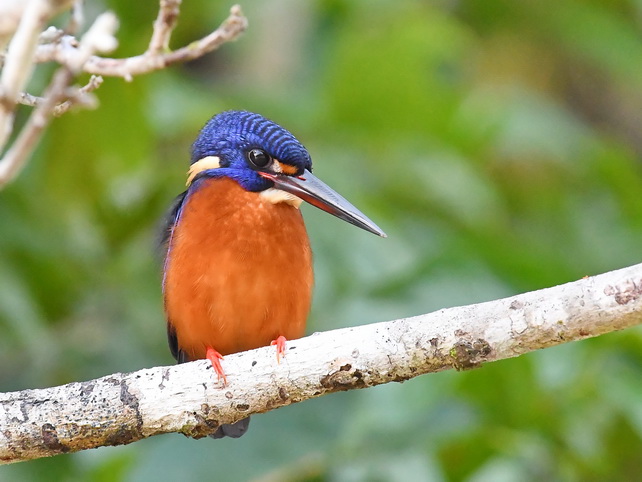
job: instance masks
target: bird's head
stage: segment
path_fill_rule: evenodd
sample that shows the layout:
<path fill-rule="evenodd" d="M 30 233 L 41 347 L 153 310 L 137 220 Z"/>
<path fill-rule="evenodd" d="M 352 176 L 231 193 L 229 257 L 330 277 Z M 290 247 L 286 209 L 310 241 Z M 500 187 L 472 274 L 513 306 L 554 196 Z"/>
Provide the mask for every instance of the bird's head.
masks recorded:
<path fill-rule="evenodd" d="M 312 174 L 312 163 L 308 151 L 289 131 L 258 114 L 244 111 L 226 111 L 215 116 L 204 126 L 192 147 L 191 164 L 188 180 L 188 186 L 197 184 L 198 179 L 224 177 L 231 178 L 247 191 L 269 194 L 277 194 L 274 199 L 287 200 L 296 205 L 302 200 L 367 231 L 385 237 L 385 233 L 354 206 Z"/>

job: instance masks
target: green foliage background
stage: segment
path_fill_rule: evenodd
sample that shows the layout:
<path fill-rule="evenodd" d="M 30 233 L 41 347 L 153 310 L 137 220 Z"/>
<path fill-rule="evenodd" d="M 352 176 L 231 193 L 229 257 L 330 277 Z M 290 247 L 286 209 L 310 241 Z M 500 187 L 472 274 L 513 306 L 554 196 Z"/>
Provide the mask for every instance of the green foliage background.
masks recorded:
<path fill-rule="evenodd" d="M 197 62 L 127 81 L 108 78 L 98 92 L 100 109 L 69 114 L 55 121 L 23 175 L 0 195 L 0 391 L 42 387 L 173 362 L 166 347 L 155 240 L 157 223 L 172 199 L 183 187 L 190 143 L 207 118 L 222 110 L 236 107 L 260 112 L 292 130 L 312 152 L 316 174 L 345 195 L 386 230 L 390 238 L 384 241 L 310 208 L 304 209 L 314 249 L 317 281 L 309 332 L 392 319 L 542 288 L 639 262 L 642 233 L 642 4 L 638 1 L 369 1 L 320 0 L 312 2 L 246 0 L 242 5 L 251 25 L 241 40 Z M 0 468 L 1 480 L 120 481 L 177 480 L 314 480 L 547 481 L 636 480 L 642 472 L 642 331 L 636 329 L 542 351 L 468 372 L 428 375 L 408 382 L 326 397 L 254 417 L 250 432 L 240 440 L 190 440 L 174 433 L 124 447 L 108 448 Z M 119 57 L 145 51 L 157 2 L 88 1 L 88 18 L 109 7 L 121 18 Z M 209 32 L 227 15 L 229 3 L 186 0 L 172 46 L 179 47 Z M 32 89 L 44 83 L 50 71 L 44 66 Z"/>

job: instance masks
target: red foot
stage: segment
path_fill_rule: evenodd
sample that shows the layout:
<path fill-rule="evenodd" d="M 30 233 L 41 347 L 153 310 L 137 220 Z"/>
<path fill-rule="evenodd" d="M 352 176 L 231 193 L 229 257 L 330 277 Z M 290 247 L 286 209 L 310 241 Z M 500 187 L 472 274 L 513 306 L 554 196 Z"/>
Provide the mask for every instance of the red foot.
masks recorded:
<path fill-rule="evenodd" d="M 280 363 L 282 357 L 285 357 L 286 339 L 285 337 L 281 335 L 271 342 L 271 346 L 276 346 L 276 350 L 277 362 Z"/>
<path fill-rule="evenodd" d="M 225 359 L 222 355 L 211 347 L 208 346 L 206 352 L 206 358 L 210 360 L 213 368 L 217 375 L 217 381 L 223 380 L 223 386 L 227 385 L 227 379 L 223 369 L 221 365 L 220 360 Z"/>

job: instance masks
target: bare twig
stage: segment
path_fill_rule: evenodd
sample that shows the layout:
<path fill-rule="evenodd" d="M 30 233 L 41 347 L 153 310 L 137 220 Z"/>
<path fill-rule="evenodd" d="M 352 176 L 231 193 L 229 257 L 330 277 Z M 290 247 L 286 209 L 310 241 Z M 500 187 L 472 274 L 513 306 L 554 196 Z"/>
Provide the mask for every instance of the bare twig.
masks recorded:
<path fill-rule="evenodd" d="M 57 11 L 62 1 L 58 2 L 43 0 L 30 0 L 25 7 L 16 31 L 9 45 L 7 54 L 5 58 L 2 73 L 0 77 L 0 153 L 4 147 L 12 131 L 16 101 L 20 92 L 24 90 L 33 70 L 34 66 L 32 59 L 38 43 L 38 39 L 47 22 Z"/>
<path fill-rule="evenodd" d="M 235 40 L 247 27 L 247 20 L 243 15 L 239 6 L 234 6 L 226 20 L 213 32 L 207 36 L 186 46 L 170 52 L 166 51 L 164 46 L 169 39 L 173 25 L 163 23 L 163 21 L 175 22 L 175 18 L 167 12 L 161 11 L 155 23 L 155 29 L 148 51 L 141 55 L 122 59 L 108 58 L 93 56 L 85 63 L 83 70 L 88 73 L 110 77 L 121 77 L 129 81 L 135 76 L 144 74 L 167 67 L 174 64 L 184 62 L 198 58 L 216 49 L 225 43 Z M 75 48 L 68 42 L 63 41 L 57 44 L 47 45 L 42 45 L 38 48 L 35 58 L 37 62 L 55 61 L 63 65 L 68 64 L 76 55 Z M 177 12 L 178 2 L 171 0 L 172 12 Z M 157 25 L 165 25 L 161 28 L 157 31 Z"/>
<path fill-rule="evenodd" d="M 44 97 L 35 96 L 26 92 L 22 92 L 18 97 L 17 102 L 23 105 L 34 107 L 42 103 Z"/>
<path fill-rule="evenodd" d="M 15 177 L 25 164 L 28 155 L 36 144 L 48 124 L 53 111 L 56 105 L 65 99 L 65 90 L 74 77 L 68 68 L 60 68 L 54 76 L 42 100 L 30 116 L 28 121 L 0 163 L 0 187 Z"/>
<path fill-rule="evenodd" d="M 96 99 L 92 96 L 87 95 L 95 90 L 101 85 L 103 81 L 102 77 L 98 76 L 92 75 L 87 84 L 79 88 L 71 89 L 74 91 L 66 94 L 67 100 L 56 105 L 52 113 L 54 117 L 58 117 L 65 113 L 74 105 L 81 105 L 87 108 L 94 108 L 98 105 Z M 23 105 L 34 107 L 40 106 L 45 99 L 44 97 L 35 96 L 25 92 L 19 95 L 18 102 Z"/>
<path fill-rule="evenodd" d="M 54 117 L 58 117 L 64 114 L 74 105 L 81 105 L 86 108 L 93 108 L 97 107 L 97 99 L 92 95 L 88 95 L 99 87 L 103 81 L 103 77 L 92 75 L 88 83 L 85 85 L 77 89 L 72 93 L 67 95 L 68 99 L 54 107 L 52 114 Z"/>
<path fill-rule="evenodd" d="M 103 51 L 114 47 L 113 34 L 117 26 L 117 21 L 114 15 L 110 13 L 104 13 L 98 17 L 92 26 L 83 37 L 77 54 L 73 61 L 58 70 L 43 97 L 35 110 L 11 147 L 0 162 L 0 187 L 6 184 L 17 175 L 24 165 L 30 153 L 35 146 L 54 113 L 56 106 L 67 101 L 66 96 L 68 87 L 82 68 L 87 59 L 97 51 Z M 68 110 L 69 106 L 61 109 Z"/>
<path fill-rule="evenodd" d="M 97 52 L 112 52 L 117 46 L 117 41 L 114 36 L 118 26 L 118 21 L 115 15 L 111 12 L 107 12 L 98 16 L 88 31 L 83 36 L 76 51 L 76 54 L 63 65 L 70 69 L 75 76 L 82 72 L 87 61 Z"/>
<path fill-rule="evenodd" d="M 153 34 L 146 54 L 155 55 L 169 51 L 169 43 L 172 32 L 176 25 L 180 11 L 181 0 L 161 0 L 160 5 L 159 13 L 154 25 Z"/>
<path fill-rule="evenodd" d="M 44 13 L 50 17 L 63 10 L 74 0 L 48 0 L 44 2 L 39 1 L 41 5 L 35 5 L 34 0 L 2 0 L 0 3 L 0 51 L 2 51 L 14 35 L 19 25 L 24 19 L 29 8 L 34 8 L 39 12 Z M 42 19 L 46 24 L 47 18 Z"/>
<path fill-rule="evenodd" d="M 44 31 L 39 35 L 38 41 L 40 44 L 44 44 L 58 42 L 65 35 L 64 31 L 53 26 L 50 26 Z"/>
<path fill-rule="evenodd" d="M 84 23 L 83 0 L 74 0 L 73 6 L 71 10 L 71 15 L 68 23 L 65 29 L 65 33 L 72 35 L 76 35 Z"/>
<path fill-rule="evenodd" d="M 15 28 L 6 19 L 13 19 L 17 25 L 19 16 L 14 13 L 18 11 L 23 15 L 6 55 L 0 54 L 0 62 L 3 67 L 0 83 L 0 153 L 4 147 L 12 132 L 15 108 L 18 103 L 34 106 L 36 109 L 22 131 L 0 161 L 0 189 L 18 174 L 52 116 L 63 115 L 73 104 L 95 106 L 95 99 L 87 93 L 98 87 L 102 80 L 99 76 L 116 76 L 131 80 L 133 76 L 164 68 L 175 63 L 191 60 L 201 56 L 238 37 L 247 28 L 247 21 L 238 6 L 232 7 L 230 15 L 216 31 L 204 38 L 173 52 L 169 51 L 169 40 L 178 18 L 181 0 L 160 0 L 160 8 L 148 50 L 140 56 L 121 59 L 102 58 L 93 54 L 108 52 L 115 48 L 116 40 L 113 34 L 117 26 L 117 18 L 111 13 L 101 14 L 80 41 L 70 34 L 75 32 L 83 18 L 81 0 L 29 0 L 27 6 L 19 6 L 15 3 L 0 6 L 0 12 L 12 12 L 0 24 L 0 48 L 3 34 L 10 35 Z M 24 92 L 26 83 L 31 75 L 35 62 L 54 61 L 62 66 L 50 84 L 45 94 L 41 97 Z M 73 2 L 74 10 L 66 33 L 53 27 L 43 31 L 46 22 L 62 8 L 68 8 Z M 82 72 L 94 74 L 88 85 L 79 89 L 69 88 L 77 75 Z"/>
<path fill-rule="evenodd" d="M 127 374 L 118 373 L 95 380 L 46 389 L 0 394 L 0 461 L 8 463 L 103 446 L 126 444 L 160 433 L 179 432 L 196 438 L 212 432 L 222 423 L 230 423 L 245 417 L 334 392 L 368 387 L 393 381 L 403 381 L 422 374 L 454 368 L 460 370 L 480 367 L 482 363 L 514 357 L 535 350 L 619 330 L 642 323 L 642 264 L 626 268 L 559 286 L 486 303 L 447 309 L 417 317 L 321 333 L 289 342 L 286 359 L 278 365 L 273 348 L 266 347 L 225 357 L 223 365 L 230 385 L 223 387 L 217 383 L 209 362 L 204 360 L 176 366 L 151 368 Z"/>

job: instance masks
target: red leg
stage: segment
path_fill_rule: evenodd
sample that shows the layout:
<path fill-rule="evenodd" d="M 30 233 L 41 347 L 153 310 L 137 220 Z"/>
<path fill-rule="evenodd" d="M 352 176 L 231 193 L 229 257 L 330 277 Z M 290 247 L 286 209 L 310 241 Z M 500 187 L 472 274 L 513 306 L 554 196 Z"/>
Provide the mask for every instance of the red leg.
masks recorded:
<path fill-rule="evenodd" d="M 286 339 L 285 337 L 281 335 L 271 342 L 271 346 L 276 346 L 276 350 L 277 362 L 280 363 L 282 357 L 285 357 Z"/>
<path fill-rule="evenodd" d="M 206 350 L 206 358 L 210 360 L 213 368 L 217 375 L 218 381 L 223 380 L 223 386 L 227 385 L 227 379 L 221 364 L 219 361 L 225 359 L 222 355 L 211 347 L 208 346 Z"/>

